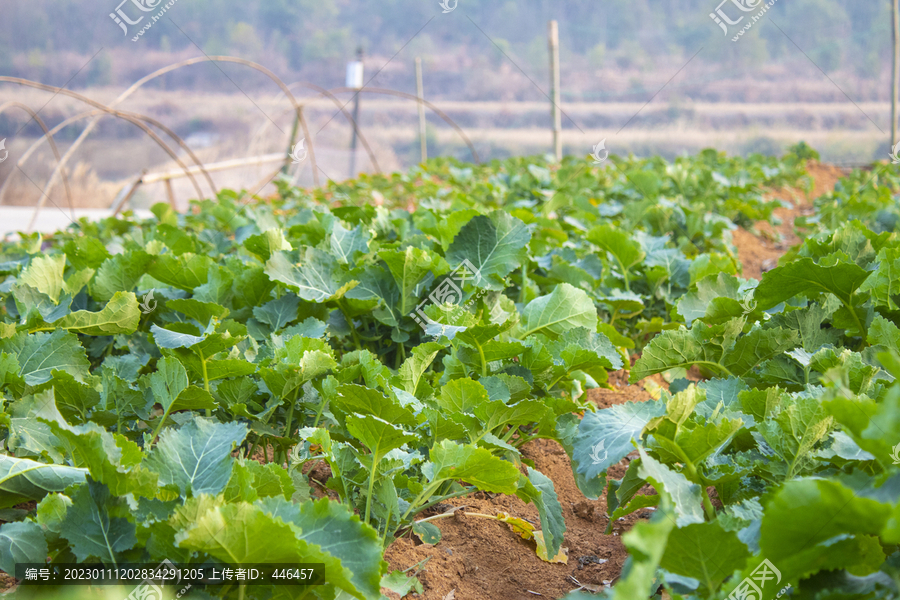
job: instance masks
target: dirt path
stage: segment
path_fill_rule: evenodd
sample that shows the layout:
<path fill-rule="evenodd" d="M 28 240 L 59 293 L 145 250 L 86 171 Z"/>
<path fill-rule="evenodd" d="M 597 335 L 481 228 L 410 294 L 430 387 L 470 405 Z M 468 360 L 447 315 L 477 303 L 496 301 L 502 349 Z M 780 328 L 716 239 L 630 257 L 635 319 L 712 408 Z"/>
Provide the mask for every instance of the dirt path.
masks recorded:
<path fill-rule="evenodd" d="M 612 536 L 604 533 L 608 524 L 605 495 L 596 501 L 587 500 L 576 487 L 567 455 L 555 442 L 540 440 L 523 447 L 523 455 L 534 462 L 536 468 L 553 480 L 563 510 L 567 528 L 563 545 L 568 549 L 568 564 L 549 564 L 536 557 L 533 543 L 519 538 L 506 525 L 490 520 L 460 516 L 434 521 L 444 536 L 438 545 L 431 547 L 406 538 L 397 541 L 387 551 L 386 558 L 392 569 L 406 570 L 428 558 L 419 575 L 425 591 L 423 596 L 412 594 L 407 598 L 483 600 L 533 600 L 537 598 L 559 598 L 578 587 L 573 578 L 582 584 L 601 587 L 615 582 L 628 555 L 620 537 L 639 519 L 649 517 L 650 511 L 639 511 L 614 524 Z M 774 228 L 764 222 L 756 227 L 764 235 L 758 237 L 743 229 L 734 231 L 734 241 L 744 268 L 744 277 L 760 278 L 763 272 L 777 266 L 777 260 L 791 247 L 800 242 L 793 228 L 794 218 L 811 210 L 811 204 L 802 191 L 778 190 L 772 195 L 792 203 L 795 208 L 775 210 L 782 223 Z M 501 511 L 539 523 L 536 508 L 514 497 L 478 495 L 447 502 L 446 506 L 467 506 L 468 511 L 494 515 Z M 626 370 L 610 375 L 611 390 L 589 390 L 588 396 L 600 409 L 630 401 L 645 401 L 651 397 L 641 384 L 628 386 Z M 814 184 L 812 199 L 831 190 L 844 173 L 835 167 L 811 162 L 807 168 Z M 621 479 L 633 455 L 609 470 L 609 477 Z M 654 383 L 667 387 L 661 377 L 653 377 Z M 397 594 L 387 594 L 397 600 Z"/>
<path fill-rule="evenodd" d="M 814 184 L 810 199 L 800 190 L 783 189 L 775 191 L 772 196 L 790 202 L 794 208 L 779 208 L 774 211 L 775 216 L 781 219 L 781 224 L 776 227 L 764 222 L 757 224 L 756 229 L 763 235 L 757 236 L 740 227 L 733 232 L 733 239 L 738 251 L 738 256 L 743 266 L 743 277 L 760 279 L 763 273 L 775 267 L 779 258 L 792 247 L 801 242 L 794 229 L 794 221 L 798 216 L 812 214 L 812 205 L 810 201 L 832 190 L 839 179 L 846 173 L 840 168 L 809 161 L 808 170 Z"/>

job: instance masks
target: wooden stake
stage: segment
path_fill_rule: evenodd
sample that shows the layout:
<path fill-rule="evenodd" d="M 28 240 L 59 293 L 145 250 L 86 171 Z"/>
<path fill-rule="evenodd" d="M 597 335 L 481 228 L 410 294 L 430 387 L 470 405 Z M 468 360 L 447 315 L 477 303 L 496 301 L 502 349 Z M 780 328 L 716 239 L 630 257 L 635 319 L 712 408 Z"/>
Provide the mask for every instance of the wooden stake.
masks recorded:
<path fill-rule="evenodd" d="M 898 101 L 898 86 L 900 86 L 900 0 L 892 0 L 892 25 L 893 51 L 892 56 L 893 68 L 892 87 L 891 138 L 892 152 L 894 147 L 898 142 L 898 125 L 897 117 Z"/>
<path fill-rule="evenodd" d="M 550 60 L 551 92 L 551 106 L 553 141 L 554 152 L 557 160 L 562 160 L 561 122 L 560 99 L 559 44 L 558 24 L 556 20 L 549 21 L 549 36 L 548 36 Z"/>
<path fill-rule="evenodd" d="M 356 124 L 356 128 L 353 129 L 352 133 L 350 153 L 350 169 L 349 176 L 352 180 L 356 175 L 356 159 L 357 137 L 357 131 L 360 127 L 359 119 L 360 101 L 361 91 L 362 87 L 358 88 L 354 97 L 353 120 Z M 357 61 L 363 62 L 363 50 L 360 46 L 357 50 Z"/>
<path fill-rule="evenodd" d="M 168 178 L 164 180 L 167 194 L 168 201 L 173 210 L 177 210 L 176 204 L 173 187 L 171 179 Z"/>
<path fill-rule="evenodd" d="M 419 128 L 421 152 L 421 160 L 423 163 L 427 161 L 427 149 L 426 128 L 427 124 L 425 112 L 425 107 L 422 101 L 424 98 L 424 91 L 422 67 L 422 63 L 421 58 L 417 57 L 415 61 L 418 102 Z"/>

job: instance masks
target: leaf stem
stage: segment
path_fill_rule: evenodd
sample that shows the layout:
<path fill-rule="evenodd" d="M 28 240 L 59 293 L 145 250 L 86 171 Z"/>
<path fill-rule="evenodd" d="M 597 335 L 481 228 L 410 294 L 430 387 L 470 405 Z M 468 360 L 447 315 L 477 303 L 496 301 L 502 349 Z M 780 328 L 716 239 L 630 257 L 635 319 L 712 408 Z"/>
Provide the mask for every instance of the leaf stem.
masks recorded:
<path fill-rule="evenodd" d="M 343 314 L 350 328 L 353 340 L 357 350 L 361 350 L 362 348 L 360 338 L 352 318 L 348 315 L 348 311 L 346 307 L 345 303 L 343 299 L 338 302 L 338 306 Z"/>
<path fill-rule="evenodd" d="M 162 416 L 158 425 L 153 434 L 150 444 L 153 445 L 157 439 L 158 436 L 166 420 L 169 415 L 171 408 L 175 404 L 174 400 L 167 410 L 165 411 Z M 208 408 L 206 412 L 209 412 Z"/>
<path fill-rule="evenodd" d="M 426 498 L 430 497 L 434 492 L 443 482 L 443 480 L 440 480 L 422 491 L 410 505 L 406 512 L 401 519 L 401 521 L 405 520 L 410 514 L 419 502 Z"/>
<path fill-rule="evenodd" d="M 206 359 L 203 354 L 202 350 L 198 350 L 198 354 L 201 360 L 201 365 L 204 382 L 204 388 L 207 393 L 210 393 L 209 381 L 207 368 Z M 211 417 L 211 410 L 207 408 L 205 412 L 207 418 Z"/>
<path fill-rule="evenodd" d="M 365 512 L 365 518 L 364 523 L 368 524 L 369 523 L 374 485 L 376 477 L 378 464 L 381 460 L 376 460 L 377 452 L 377 446 L 373 451 L 372 456 L 373 466 L 369 481 Z"/>
<path fill-rule="evenodd" d="M 466 495 L 476 491 L 476 486 L 469 486 L 462 490 L 446 495 L 440 496 L 429 501 L 412 514 L 417 514 L 439 503 L 449 499 Z"/>
<path fill-rule="evenodd" d="M 322 400 L 317 411 L 313 426 L 311 427 L 315 428 L 317 427 L 321 418 L 322 414 L 324 410 L 324 406 L 326 402 L 326 397 L 324 393 L 320 395 L 322 396 Z"/>
<path fill-rule="evenodd" d="M 247 457 L 248 459 L 252 459 L 253 455 L 258 444 L 262 436 L 258 435 L 253 443 L 250 448 Z"/>
<path fill-rule="evenodd" d="M 476 343 L 481 361 L 481 377 L 486 379 L 487 375 L 487 369 L 486 358 L 481 344 Z"/>
<path fill-rule="evenodd" d="M 521 305 L 525 300 L 526 291 L 527 275 L 527 269 L 528 259 L 526 258 L 523 262 L 521 269 L 521 280 L 522 278 L 520 289 L 518 301 Z"/>

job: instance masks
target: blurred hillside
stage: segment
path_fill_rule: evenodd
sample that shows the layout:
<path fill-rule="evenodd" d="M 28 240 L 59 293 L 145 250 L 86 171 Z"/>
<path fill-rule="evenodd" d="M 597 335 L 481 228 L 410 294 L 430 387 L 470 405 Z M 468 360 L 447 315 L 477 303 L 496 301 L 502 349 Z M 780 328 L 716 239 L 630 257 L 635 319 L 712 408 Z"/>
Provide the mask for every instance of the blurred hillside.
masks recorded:
<path fill-rule="evenodd" d="M 564 101 L 639 100 L 659 79 L 660 85 L 698 51 L 685 97 L 710 101 L 845 101 L 844 97 L 822 77 L 816 66 L 835 78 L 855 101 L 888 100 L 890 1 L 780 0 L 767 13 L 766 21 L 750 30 L 738 43 L 732 43 L 709 17 L 719 0 L 579 0 L 459 1 L 458 10 L 442 15 L 438 0 L 384 0 L 367 4 L 345 0 L 180 0 L 137 42 L 123 32 L 110 17 L 120 0 L 77 2 L 70 0 L 0 0 L 0 73 L 62 85 L 99 51 L 72 83 L 76 88 L 128 84 L 157 68 L 181 59 L 201 55 L 229 54 L 262 63 L 284 79 L 307 80 L 328 88 L 343 85 L 343 66 L 359 45 L 366 49 L 369 76 L 399 53 L 378 76 L 377 85 L 409 90 L 413 86 L 405 60 L 421 55 L 426 60 L 426 92 L 431 98 L 463 100 L 533 100 L 541 97 L 528 78 L 544 84 L 547 70 L 546 23 L 551 19 L 559 20 Z M 177 72 L 159 82 L 168 88 L 215 89 L 221 85 L 221 72 L 210 64 Z M 162 8 L 162 0 L 128 0 L 119 6 L 132 18 L 157 12 L 140 12 L 133 3 Z M 800 96 L 773 82 L 799 79 L 818 83 Z M 736 16 L 743 14 L 727 1 L 722 9 Z M 755 84 L 723 85 L 724 81 L 743 81 L 750 76 Z M 755 0 L 736 0 L 753 6 Z"/>

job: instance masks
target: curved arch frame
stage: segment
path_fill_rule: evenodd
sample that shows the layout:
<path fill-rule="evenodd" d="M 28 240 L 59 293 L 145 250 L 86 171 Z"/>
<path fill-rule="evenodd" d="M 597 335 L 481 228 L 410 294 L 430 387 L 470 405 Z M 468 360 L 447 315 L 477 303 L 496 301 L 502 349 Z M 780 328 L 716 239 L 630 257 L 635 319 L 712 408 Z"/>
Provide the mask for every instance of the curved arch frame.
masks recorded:
<path fill-rule="evenodd" d="M 11 108 L 18 108 L 28 113 L 38 124 L 44 132 L 44 136 L 39 142 L 44 139 L 48 141 L 58 164 L 61 164 L 61 157 L 53 135 L 54 131 L 48 129 L 45 123 L 33 109 L 22 103 L 15 101 L 9 101 L 0 105 L 0 114 Z M 60 171 L 72 219 L 74 220 L 74 206 L 71 194 L 68 178 L 64 171 Z M 37 144 L 35 144 L 17 161 L 16 167 L 20 169 Z M 0 189 L 0 204 L 2 204 L 3 192 L 15 173 L 14 171 L 4 182 L 3 186 Z"/>

